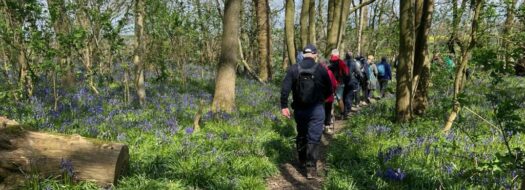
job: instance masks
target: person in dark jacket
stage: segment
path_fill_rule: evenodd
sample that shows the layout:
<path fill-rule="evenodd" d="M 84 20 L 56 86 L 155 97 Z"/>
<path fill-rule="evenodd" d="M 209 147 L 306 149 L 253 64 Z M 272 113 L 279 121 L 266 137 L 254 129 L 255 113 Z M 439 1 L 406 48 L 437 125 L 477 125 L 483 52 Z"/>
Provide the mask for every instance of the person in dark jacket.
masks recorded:
<path fill-rule="evenodd" d="M 370 101 L 368 96 L 370 79 L 369 66 L 367 59 L 362 56 L 359 56 L 358 59 L 360 61 L 361 65 L 361 72 L 363 76 L 362 81 L 361 79 L 360 84 L 362 91 L 362 95 L 365 101 L 360 104 L 363 106 L 367 106 Z"/>
<path fill-rule="evenodd" d="M 387 58 L 382 56 L 381 61 L 378 65 L 377 63 L 378 73 L 379 84 L 380 88 L 381 98 L 384 98 L 385 96 L 385 92 L 387 88 L 389 82 L 392 78 L 392 76 L 391 67 L 389 63 L 388 65 Z"/>
<path fill-rule="evenodd" d="M 298 153 L 298 158 L 301 168 L 306 168 L 306 178 L 313 179 L 317 174 L 317 161 L 319 158 L 319 146 L 321 139 L 325 117 L 324 102 L 333 92 L 332 85 L 329 75 L 326 69 L 315 62 L 317 55 L 317 48 L 313 45 L 309 44 L 303 49 L 304 57 L 303 61 L 297 64 L 292 65 L 288 70 L 282 84 L 280 103 L 281 103 L 281 112 L 284 117 L 291 118 L 291 113 L 288 107 L 288 98 L 291 91 L 293 99 L 292 106 L 294 110 L 294 116 L 297 126 L 296 146 Z M 311 77 L 315 82 L 314 88 L 310 97 L 301 97 L 300 95 L 305 93 L 306 90 L 301 90 L 304 86 L 305 76 L 299 72 L 301 69 L 303 74 L 307 70 L 314 70 Z M 305 98 L 311 100 L 312 103 L 304 103 Z"/>
<path fill-rule="evenodd" d="M 353 101 L 357 95 L 357 93 L 359 90 L 359 78 L 362 78 L 362 74 L 357 67 L 355 59 L 353 57 L 353 53 L 349 51 L 349 52 L 346 53 L 345 58 L 345 62 L 349 70 L 348 80 L 347 78 L 346 83 L 344 90 L 344 96 L 343 94 L 344 99 L 345 109 L 343 115 L 344 118 L 347 118 L 351 110 Z"/>

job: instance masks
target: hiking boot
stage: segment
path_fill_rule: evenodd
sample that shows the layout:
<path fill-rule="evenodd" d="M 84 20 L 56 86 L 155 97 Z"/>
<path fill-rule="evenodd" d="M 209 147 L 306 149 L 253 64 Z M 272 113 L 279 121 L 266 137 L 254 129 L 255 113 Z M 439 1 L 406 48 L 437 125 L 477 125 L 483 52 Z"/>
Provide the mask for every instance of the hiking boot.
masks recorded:
<path fill-rule="evenodd" d="M 326 125 L 324 128 L 324 133 L 328 135 L 332 135 L 333 133 L 332 125 L 334 124 L 330 125 Z"/>
<path fill-rule="evenodd" d="M 315 179 L 317 176 L 317 171 L 315 167 L 307 167 L 307 173 L 306 178 L 309 179 Z"/>

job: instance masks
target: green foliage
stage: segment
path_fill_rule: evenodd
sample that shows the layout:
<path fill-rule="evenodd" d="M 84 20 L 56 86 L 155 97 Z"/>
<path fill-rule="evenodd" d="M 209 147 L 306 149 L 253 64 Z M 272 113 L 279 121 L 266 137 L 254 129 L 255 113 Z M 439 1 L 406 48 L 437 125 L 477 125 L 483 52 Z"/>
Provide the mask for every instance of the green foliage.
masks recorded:
<path fill-rule="evenodd" d="M 328 176 L 325 183 L 325 189 L 433 189 L 441 187 L 451 189 L 485 189 L 518 188 L 524 173 L 522 166 L 523 162 L 523 120 L 525 114 L 522 103 L 525 97 L 516 93 L 524 90 L 522 85 L 525 81 L 521 78 L 515 78 L 502 75 L 501 83 L 494 84 L 486 71 L 478 71 L 468 79 L 464 94 L 461 98 L 466 108 L 461 111 L 451 133 L 446 136 L 440 132 L 450 106 L 452 79 L 448 69 L 433 64 L 430 100 L 430 108 L 424 117 L 420 117 L 408 124 L 397 124 L 392 122 L 391 116 L 395 103 L 393 99 L 387 99 L 371 106 L 350 119 L 345 130 L 335 137 L 328 154 Z M 487 120 L 495 122 L 503 125 L 502 130 L 488 124 Z M 511 147 L 512 154 L 508 154 L 505 138 Z M 491 97 L 499 99 L 497 104 L 492 103 Z M 490 62 L 479 57 L 473 59 Z M 506 131 L 504 135 L 500 131 Z"/>
<path fill-rule="evenodd" d="M 123 103 L 121 96 L 113 95 L 122 93 L 122 86 L 115 84 L 108 88 L 101 88 L 101 96 L 93 96 L 85 86 L 81 86 L 75 94 L 62 94 L 59 111 L 53 111 L 52 98 L 45 96 L 46 90 L 38 90 L 35 96 L 28 102 L 17 104 L 11 100 L 7 102 L 13 106 L 0 108 L 0 115 L 5 115 L 31 126 L 36 130 L 70 134 L 76 133 L 89 137 L 103 140 L 118 141 L 128 144 L 130 149 L 130 172 L 119 181 L 118 189 L 189 189 L 193 188 L 214 189 L 265 189 L 265 178 L 276 174 L 278 164 L 293 159 L 293 149 L 295 130 L 291 121 L 277 118 L 278 87 L 270 85 L 260 85 L 255 81 L 239 79 L 237 89 L 237 114 L 220 114 L 213 116 L 205 107 L 200 131 L 192 131 L 193 119 L 199 107 L 198 102 L 203 100 L 205 105 L 210 105 L 212 89 L 207 87 L 213 79 L 211 69 L 191 66 L 185 71 L 190 77 L 204 70 L 205 77 L 192 77 L 185 86 L 177 82 L 152 83 L 149 88 L 155 93 L 150 96 L 150 101 L 144 109 L 136 109 Z M 93 184 L 68 180 L 64 178 L 43 179 L 38 176 L 32 176 L 25 186 L 29 189 L 97 189 Z"/>

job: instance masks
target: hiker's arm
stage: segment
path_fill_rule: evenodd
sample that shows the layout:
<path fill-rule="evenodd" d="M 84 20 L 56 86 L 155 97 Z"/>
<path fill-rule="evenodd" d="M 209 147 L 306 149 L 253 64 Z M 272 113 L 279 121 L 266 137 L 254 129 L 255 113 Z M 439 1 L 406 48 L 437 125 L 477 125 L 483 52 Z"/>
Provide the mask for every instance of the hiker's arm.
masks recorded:
<path fill-rule="evenodd" d="M 292 67 L 290 67 L 287 71 L 287 72 L 284 79 L 282 83 L 281 93 L 281 97 L 280 102 L 281 109 L 288 108 L 288 98 L 292 88 L 293 80 L 293 76 Z"/>

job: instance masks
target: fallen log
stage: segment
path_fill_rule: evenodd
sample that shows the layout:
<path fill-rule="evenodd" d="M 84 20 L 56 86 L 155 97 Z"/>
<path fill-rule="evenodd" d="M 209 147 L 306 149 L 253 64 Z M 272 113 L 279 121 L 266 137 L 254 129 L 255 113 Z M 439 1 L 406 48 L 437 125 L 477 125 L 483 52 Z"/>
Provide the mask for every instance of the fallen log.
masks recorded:
<path fill-rule="evenodd" d="M 29 131 L 25 129 L 16 122 L 0 117 L 0 189 L 17 189 L 23 182 L 25 176 L 35 174 L 44 178 L 58 178 L 63 175 L 69 175 L 73 180 L 91 181 L 103 187 L 106 187 L 117 184 L 117 180 L 127 171 L 129 160 L 129 154 L 127 145 L 116 143 L 108 143 L 93 139 L 84 138 L 78 135 L 67 136 L 63 135 Z"/>

